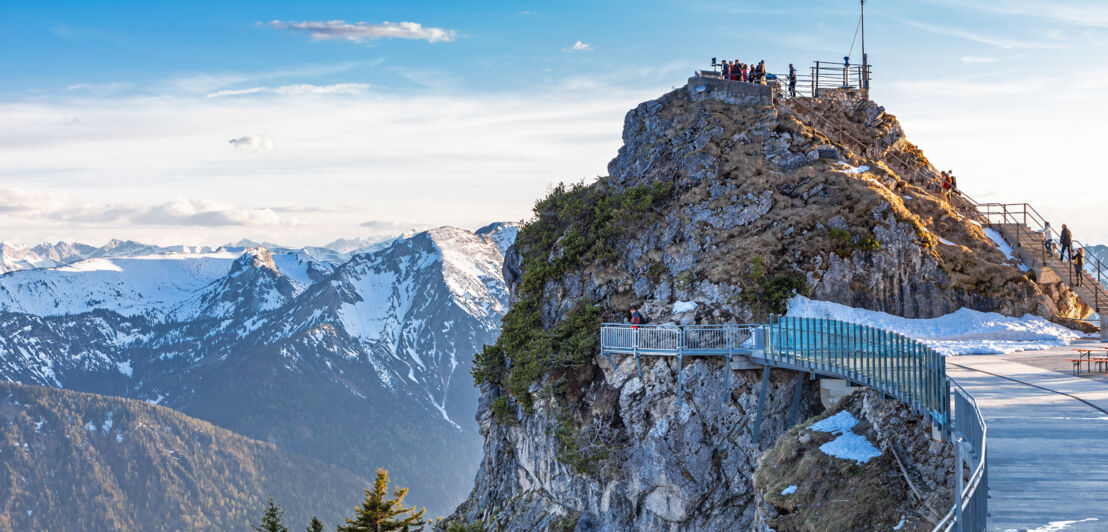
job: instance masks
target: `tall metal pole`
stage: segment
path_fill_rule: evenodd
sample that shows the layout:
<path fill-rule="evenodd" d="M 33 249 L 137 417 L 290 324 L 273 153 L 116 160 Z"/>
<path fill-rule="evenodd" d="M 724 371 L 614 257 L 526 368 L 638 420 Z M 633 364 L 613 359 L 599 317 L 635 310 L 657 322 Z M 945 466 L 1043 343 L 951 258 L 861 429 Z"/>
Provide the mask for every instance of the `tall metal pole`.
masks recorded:
<path fill-rule="evenodd" d="M 861 75 L 862 79 L 860 85 L 868 99 L 869 80 L 868 75 L 868 58 L 866 54 L 865 47 L 864 11 L 865 0 L 860 0 L 861 10 L 861 17 L 860 21 L 861 29 L 861 40 L 862 62 L 862 71 Z"/>
<path fill-rule="evenodd" d="M 861 47 L 863 58 L 863 65 L 864 67 L 866 55 L 865 50 L 865 42 L 864 19 L 864 8 L 865 0 L 861 0 Z"/>

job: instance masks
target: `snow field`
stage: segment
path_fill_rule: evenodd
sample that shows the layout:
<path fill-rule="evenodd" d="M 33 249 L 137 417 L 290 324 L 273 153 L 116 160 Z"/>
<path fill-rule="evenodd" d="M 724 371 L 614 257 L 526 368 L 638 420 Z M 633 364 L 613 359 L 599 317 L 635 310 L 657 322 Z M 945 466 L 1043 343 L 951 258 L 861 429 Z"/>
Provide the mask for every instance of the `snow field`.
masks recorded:
<path fill-rule="evenodd" d="M 903 318 L 885 313 L 850 307 L 832 302 L 811 300 L 802 296 L 795 296 L 789 303 L 788 316 L 831 319 L 894 331 L 921 341 L 944 355 L 999 354 L 1028 350 L 1040 350 L 1067 344 L 1083 336 L 1077 332 L 1051 322 L 1041 317 L 1028 314 L 1017 319 L 996 313 L 987 313 L 964 308 L 938 318 L 922 319 Z"/>

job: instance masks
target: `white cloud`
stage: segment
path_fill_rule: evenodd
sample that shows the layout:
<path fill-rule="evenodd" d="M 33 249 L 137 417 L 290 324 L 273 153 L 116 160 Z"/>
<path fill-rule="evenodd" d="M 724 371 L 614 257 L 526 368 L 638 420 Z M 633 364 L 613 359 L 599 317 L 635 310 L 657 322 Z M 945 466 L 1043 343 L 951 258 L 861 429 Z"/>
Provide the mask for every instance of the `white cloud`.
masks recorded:
<path fill-rule="evenodd" d="M 1066 47 L 1062 42 L 1034 41 L 989 37 L 966 29 L 945 25 L 939 26 L 908 19 L 892 17 L 896 20 L 907 25 L 930 33 L 960 38 L 1005 49 L 1015 49 L 1019 48 L 1034 49 L 1056 49 Z"/>
<path fill-rule="evenodd" d="M 261 93 L 270 89 L 263 87 L 251 87 L 253 88 L 239 89 L 232 89 L 218 90 L 207 94 L 206 97 L 210 98 L 214 98 L 232 96 L 237 96 Z"/>
<path fill-rule="evenodd" d="M 960 58 L 962 63 L 971 64 L 979 64 L 994 63 L 1000 60 L 999 58 L 993 57 L 969 56 L 964 56 Z"/>
<path fill-rule="evenodd" d="M 342 39 L 359 43 L 381 39 L 389 39 L 393 38 L 425 40 L 431 43 L 455 41 L 457 31 L 433 27 L 426 27 L 414 22 L 402 22 L 398 23 L 386 22 L 376 24 L 364 22 L 350 23 L 341 20 L 325 21 L 286 22 L 275 20 L 268 24 L 276 28 L 288 30 L 297 33 L 307 33 L 312 40 Z"/>
<path fill-rule="evenodd" d="M 241 136 L 243 137 L 234 138 L 228 141 L 236 150 L 240 150 L 257 152 L 264 151 L 273 151 L 273 141 L 261 136 Z"/>
<path fill-rule="evenodd" d="M 282 95 L 345 95 L 350 96 L 363 94 L 369 90 L 371 86 L 369 84 L 357 83 L 342 83 L 338 84 L 324 85 L 300 84 L 283 86 L 272 89 L 274 93 Z"/>
<path fill-rule="evenodd" d="M 518 12 L 520 15 L 529 16 L 535 16 L 539 15 L 539 11 L 529 10 L 522 10 Z"/>
<path fill-rule="evenodd" d="M 0 215 L 31 220 L 42 219 L 73 223 L 98 224 L 130 224 L 196 226 L 214 227 L 227 226 L 273 226 L 283 224 L 282 219 L 271 209 L 252 209 L 204 199 L 197 200 L 181 198 L 165 203 L 153 205 L 113 204 L 96 204 L 74 198 L 63 193 L 15 188 L 0 188 Z"/>
<path fill-rule="evenodd" d="M 410 230 L 420 230 L 432 227 L 431 225 L 418 223 L 410 223 L 386 220 L 369 220 L 358 225 L 364 228 L 369 228 L 375 232 L 384 233 L 401 233 Z"/>
<path fill-rule="evenodd" d="M 242 89 L 224 89 L 206 93 L 206 98 L 216 98 L 257 95 L 303 96 L 307 95 L 322 96 L 354 96 L 363 95 L 371 89 L 372 85 L 361 83 L 340 83 L 327 85 L 297 84 L 272 87 L 254 87 Z"/>
<path fill-rule="evenodd" d="M 1037 22 L 1047 19 L 1079 26 L 1108 28 L 1108 7 L 1100 0 L 1095 0 L 1084 2 L 1045 2 L 1034 0 L 991 0 L 987 2 L 964 0 L 936 0 L 939 4 L 963 8 L 969 8 L 990 13 L 1031 17 Z"/>
<path fill-rule="evenodd" d="M 594 47 L 590 44 L 585 43 L 579 40 L 571 46 L 562 50 L 562 52 L 568 53 L 581 52 L 589 52 L 594 51 Z"/>
<path fill-rule="evenodd" d="M 271 209 L 250 209 L 207 200 L 193 200 L 181 198 L 168 203 L 137 209 L 130 215 L 129 220 L 133 223 L 156 225 L 175 225 L 215 227 L 222 226 L 271 226 L 281 224 L 281 218 Z"/>

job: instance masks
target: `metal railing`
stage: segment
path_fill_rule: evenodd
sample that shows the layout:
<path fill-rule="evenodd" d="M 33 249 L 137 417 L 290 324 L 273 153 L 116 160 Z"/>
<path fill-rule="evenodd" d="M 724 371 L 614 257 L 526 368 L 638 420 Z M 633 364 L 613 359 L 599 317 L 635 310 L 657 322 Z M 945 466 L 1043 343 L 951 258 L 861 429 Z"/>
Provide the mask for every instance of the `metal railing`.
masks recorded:
<path fill-rule="evenodd" d="M 1009 225 L 1015 228 L 1016 240 L 1013 247 L 1022 248 L 1020 237 L 1025 234 L 1030 235 L 1034 232 L 1043 236 L 1047 220 L 1028 203 L 984 203 L 976 206 L 989 224 Z M 1071 254 L 1079 249 L 1086 249 L 1084 256 L 1083 271 L 1077 271 L 1072 263 L 1066 265 L 1066 273 L 1063 278 L 1072 288 L 1079 279 L 1093 293 L 1085 295 L 1082 299 L 1099 314 L 1103 303 L 1108 305 L 1108 290 L 1104 284 L 1108 277 L 1108 267 L 1094 253 L 1078 240 L 1071 239 Z M 1049 266 L 1053 259 L 1053 252 L 1048 253 L 1046 246 L 1039 246 L 1040 250 L 1031 252 L 1037 255 L 1043 266 Z M 1060 233 L 1052 227 L 1050 233 L 1056 245 L 1060 245 Z M 1075 288 L 1074 292 L 1082 297 L 1081 290 Z M 1032 237 L 1037 242 L 1039 237 Z M 1056 272 L 1061 276 L 1064 272 Z"/>
<path fill-rule="evenodd" d="M 953 400 L 954 428 L 959 437 L 955 442 L 956 459 L 955 464 L 955 501 L 953 506 L 934 528 L 932 532 L 961 531 L 985 531 L 988 514 L 988 488 L 987 427 L 976 401 L 962 386 L 952 379 L 948 379 L 954 388 L 951 396 Z M 968 481 L 963 474 L 963 463 L 969 470 Z"/>
<path fill-rule="evenodd" d="M 768 324 L 708 325 L 634 325 L 623 323 L 606 323 L 601 326 L 601 353 L 616 367 L 611 357 L 614 353 L 634 356 L 641 377 L 641 356 L 670 356 L 678 358 L 678 402 L 683 394 L 682 363 L 683 356 L 716 356 L 728 359 L 728 369 L 724 374 L 725 401 L 729 392 L 730 360 L 735 356 L 748 356 L 752 362 L 763 364 L 762 389 L 752 435 L 756 442 L 771 366 L 847 380 L 873 389 L 897 399 L 941 427 L 944 438 L 956 442 L 955 504 L 932 531 L 985 531 L 987 512 L 987 432 L 985 422 L 974 399 L 960 384 L 946 376 L 945 359 L 925 344 L 891 331 L 829 319 L 784 317 L 772 316 Z M 801 389 L 799 380 L 792 406 L 795 412 Z M 968 465 L 970 473 L 967 481 L 963 475 L 962 464 Z"/>
<path fill-rule="evenodd" d="M 944 432 L 949 433 L 948 396 L 944 358 L 927 345 L 895 332 L 836 320 L 814 318 L 772 317 L 766 328 L 767 335 L 764 362 L 774 366 L 835 376 L 874 389 L 897 399 L 944 428 Z"/>
<path fill-rule="evenodd" d="M 774 316 L 767 325 L 697 325 L 693 326 L 604 324 L 601 329 L 601 351 L 612 363 L 611 354 L 633 355 L 641 375 L 641 356 L 672 356 L 681 361 L 684 356 L 717 356 L 727 358 L 743 355 L 760 364 L 841 378 L 872 388 L 900 400 L 948 431 L 949 427 L 945 366 L 942 356 L 926 345 L 899 334 L 861 325 L 825 319 L 780 317 Z M 679 370 L 679 394 L 683 393 L 683 381 Z"/>
<path fill-rule="evenodd" d="M 672 356 L 678 359 L 678 402 L 683 399 L 683 373 L 681 369 L 685 355 L 724 357 L 730 365 L 732 357 L 764 349 L 761 343 L 760 325 L 746 324 L 677 326 L 673 325 L 634 325 L 623 323 L 604 323 L 601 328 L 601 353 L 608 359 L 610 364 L 616 367 L 610 355 L 619 354 L 634 356 L 638 373 L 642 375 L 640 356 Z M 725 400 L 730 391 L 729 371 L 725 373 L 723 396 Z"/>

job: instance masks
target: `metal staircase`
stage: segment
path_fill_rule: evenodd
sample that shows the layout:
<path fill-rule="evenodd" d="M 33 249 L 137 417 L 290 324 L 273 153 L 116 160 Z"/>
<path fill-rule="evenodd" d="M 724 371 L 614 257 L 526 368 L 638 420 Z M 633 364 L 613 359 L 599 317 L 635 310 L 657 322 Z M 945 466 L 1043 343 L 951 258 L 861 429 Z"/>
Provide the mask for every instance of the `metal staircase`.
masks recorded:
<path fill-rule="evenodd" d="M 1078 296 L 1080 300 L 1100 314 L 1102 309 L 1108 309 L 1108 291 L 1102 282 L 1108 278 L 1108 267 L 1090 251 L 1086 251 L 1083 270 L 1078 271 L 1071 260 L 1061 261 L 1058 256 L 1060 235 L 1053 227 L 1054 253 L 1046 253 L 1044 233 L 1045 220 L 1033 207 L 1025 203 L 1009 204 L 989 203 L 976 205 L 978 209 L 988 221 L 988 226 L 996 230 L 1013 247 L 1013 251 L 1023 263 L 1037 272 L 1040 280 L 1047 282 L 1055 276 Z M 1073 251 L 1084 248 L 1080 241 L 1072 240 Z"/>

